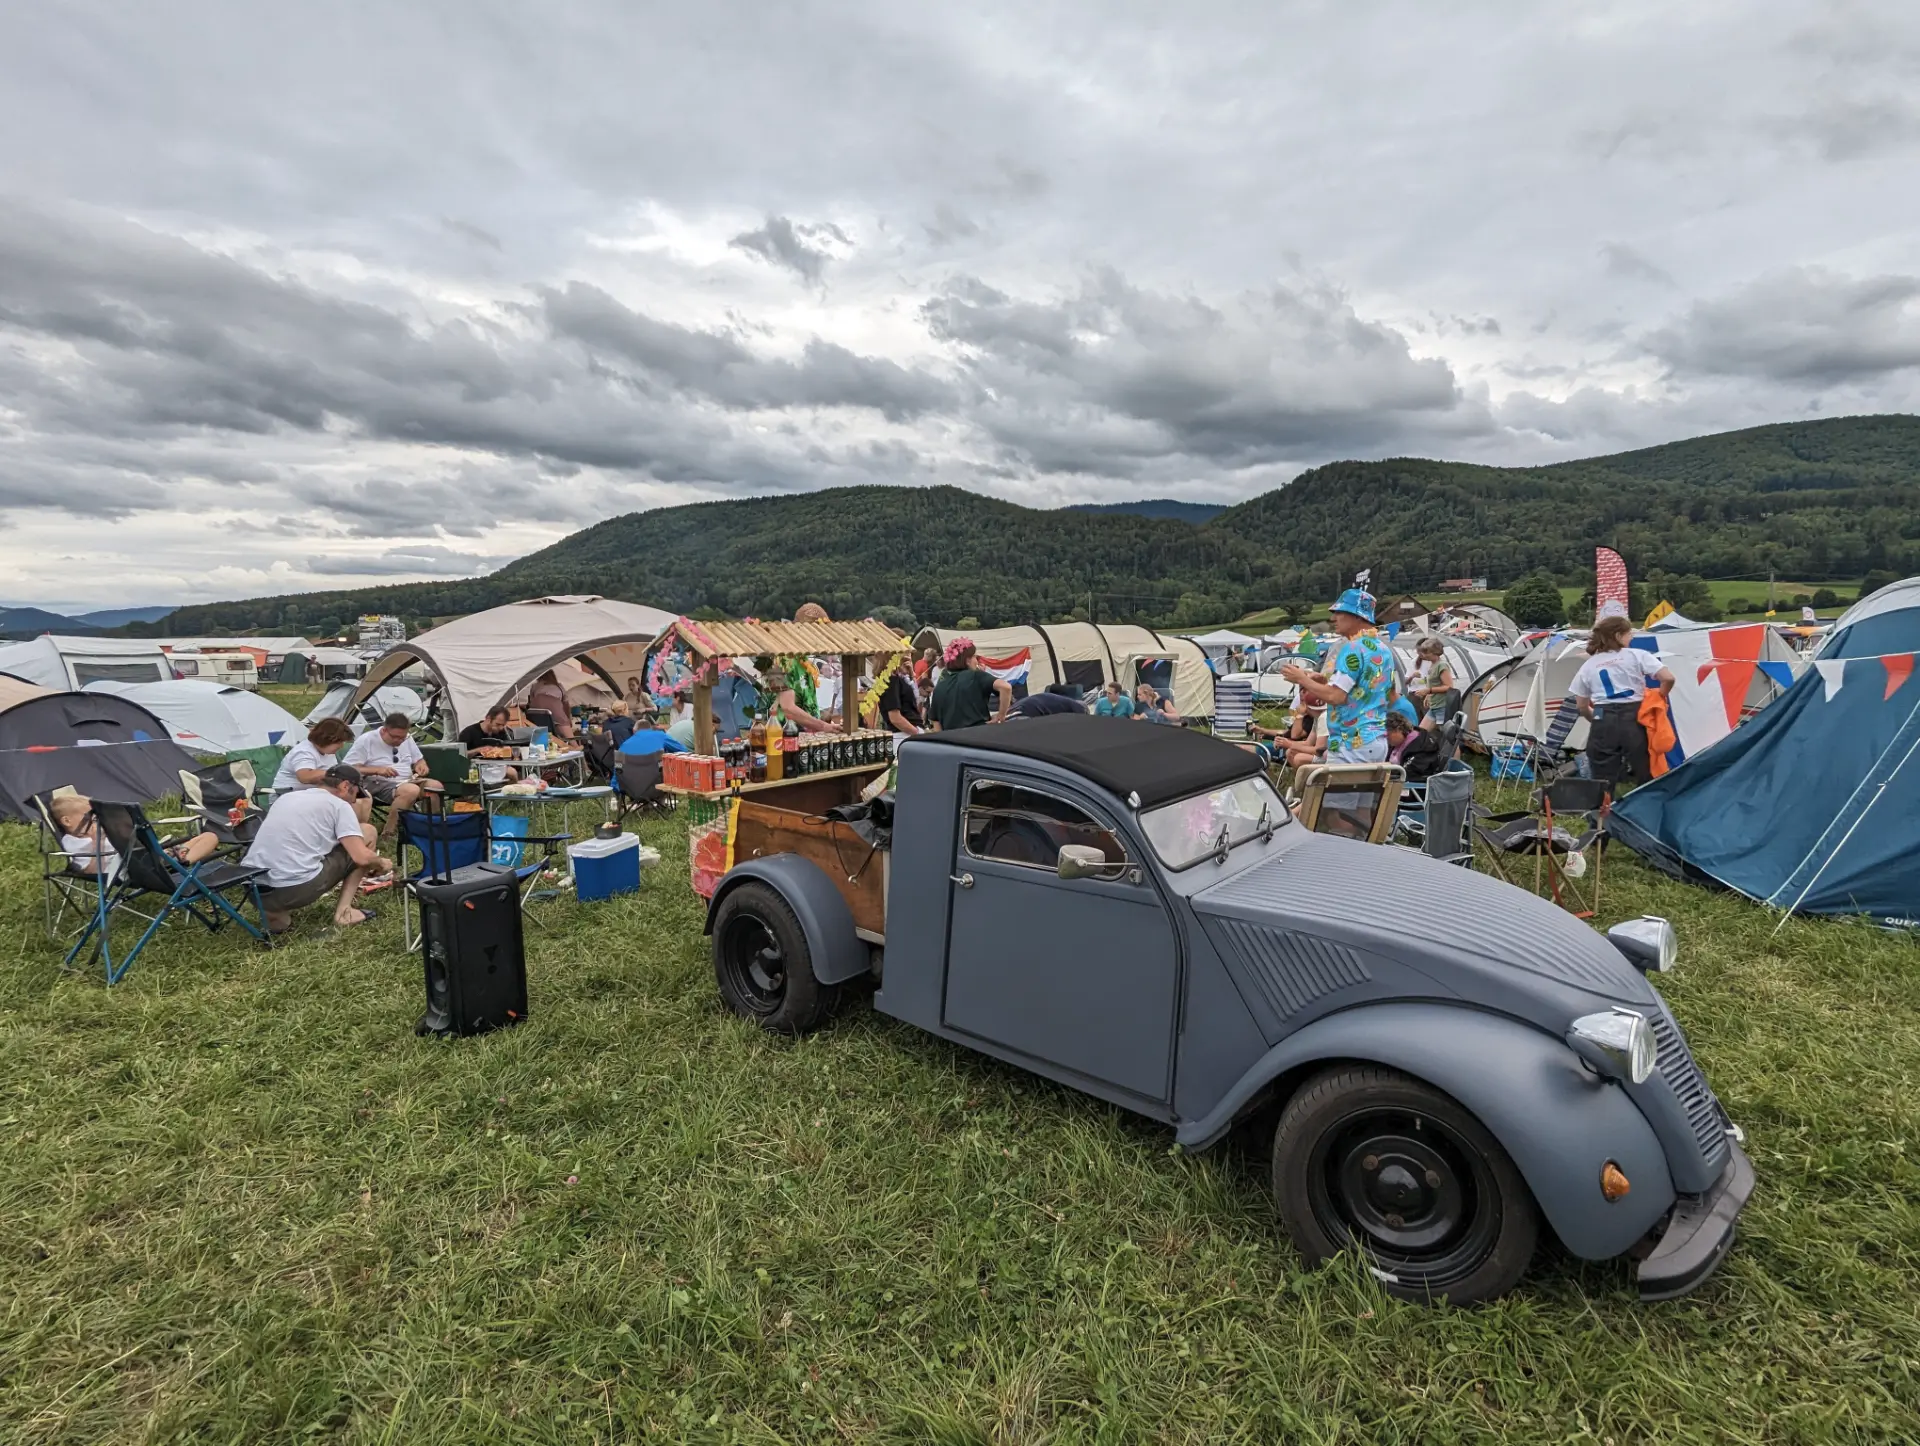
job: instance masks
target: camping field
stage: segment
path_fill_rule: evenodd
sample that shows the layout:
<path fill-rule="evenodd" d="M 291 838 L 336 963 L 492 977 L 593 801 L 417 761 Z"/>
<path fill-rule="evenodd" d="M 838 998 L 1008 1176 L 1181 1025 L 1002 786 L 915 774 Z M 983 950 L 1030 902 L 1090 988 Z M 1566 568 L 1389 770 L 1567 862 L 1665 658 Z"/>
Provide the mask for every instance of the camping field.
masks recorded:
<path fill-rule="evenodd" d="M 642 828 L 667 856 L 637 896 L 596 906 L 559 901 L 531 934 L 532 1020 L 514 1031 L 456 1043 L 414 1038 L 421 988 L 389 893 L 375 924 L 339 935 L 310 917 L 279 950 L 175 928 L 110 992 L 93 976 L 63 976 L 43 930 L 34 834 L 0 825 L 0 1125 L 0 1439 L 9 1443 L 810 1441 L 981 1443 L 1910 1442 L 1920 1437 L 1920 961 L 1914 942 L 1844 924 L 1776 921 L 1752 904 L 1660 880 L 1619 854 L 1609 861 L 1604 921 L 1653 910 L 1676 919 L 1682 959 L 1663 985 L 1722 1099 L 1747 1130 L 1760 1184 L 1723 1273 L 1686 1302 L 1638 1305 L 1624 1269 L 1545 1256 L 1517 1293 L 1491 1306 L 1455 1312 L 1391 1303 L 1351 1264 L 1309 1275 L 1277 1234 L 1258 1150 L 1246 1144 L 1187 1158 L 1161 1129 L 856 1009 L 820 1035 L 795 1043 L 764 1036 L 719 1008 L 686 872 L 683 826 L 667 817 Z"/>

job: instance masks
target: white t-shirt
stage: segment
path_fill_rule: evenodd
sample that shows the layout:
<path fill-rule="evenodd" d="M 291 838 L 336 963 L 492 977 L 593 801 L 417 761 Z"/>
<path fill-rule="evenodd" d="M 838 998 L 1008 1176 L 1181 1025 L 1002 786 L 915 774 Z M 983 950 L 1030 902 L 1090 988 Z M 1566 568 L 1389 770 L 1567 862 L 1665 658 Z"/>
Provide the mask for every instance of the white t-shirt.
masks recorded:
<path fill-rule="evenodd" d="M 1592 656 L 1579 669 L 1569 689 L 1572 696 L 1591 700 L 1597 706 L 1636 701 L 1643 697 L 1651 679 L 1655 678 L 1663 665 L 1657 654 L 1630 646 L 1625 648 Z"/>
<path fill-rule="evenodd" d="M 110 880 L 117 871 L 119 860 L 116 850 L 101 836 L 90 837 L 63 833 L 60 840 L 63 851 L 82 866 L 89 874 L 105 874 Z"/>
<path fill-rule="evenodd" d="M 423 754 L 418 744 L 410 734 L 397 747 L 387 744 L 378 728 L 371 728 L 361 734 L 347 750 L 344 761 L 355 766 L 371 765 L 394 768 L 399 778 L 405 779 L 412 777 L 415 765 L 423 760 Z"/>
<path fill-rule="evenodd" d="M 259 831 L 244 860 L 247 864 L 266 868 L 265 884 L 272 888 L 290 888 L 316 877 L 328 853 L 342 840 L 362 836 L 362 826 L 352 806 L 334 794 L 318 787 L 305 787 L 277 798 L 260 824 Z"/>
<path fill-rule="evenodd" d="M 322 754 L 309 740 L 302 739 L 289 750 L 275 775 L 273 786 L 277 792 L 315 786 L 302 783 L 296 776 L 299 769 L 330 769 L 338 760 L 337 755 Z"/>

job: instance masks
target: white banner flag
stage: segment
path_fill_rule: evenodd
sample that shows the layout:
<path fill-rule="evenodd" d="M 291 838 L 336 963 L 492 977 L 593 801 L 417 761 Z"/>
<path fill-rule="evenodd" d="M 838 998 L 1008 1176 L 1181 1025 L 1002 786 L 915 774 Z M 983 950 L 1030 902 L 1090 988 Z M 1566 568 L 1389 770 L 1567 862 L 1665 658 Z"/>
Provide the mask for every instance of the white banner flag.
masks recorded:
<path fill-rule="evenodd" d="M 1355 587 L 1366 587 L 1370 582 L 1371 573 L 1369 568 L 1356 573 Z"/>
<path fill-rule="evenodd" d="M 1818 671 L 1824 687 L 1824 701 L 1830 701 L 1843 687 L 1844 659 L 1814 660 L 1814 666 Z"/>

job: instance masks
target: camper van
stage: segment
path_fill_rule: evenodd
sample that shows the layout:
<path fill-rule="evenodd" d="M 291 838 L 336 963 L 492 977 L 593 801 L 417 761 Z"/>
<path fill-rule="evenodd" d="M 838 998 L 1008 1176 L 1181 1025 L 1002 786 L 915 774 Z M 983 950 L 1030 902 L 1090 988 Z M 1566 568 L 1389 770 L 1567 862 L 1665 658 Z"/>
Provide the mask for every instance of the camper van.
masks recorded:
<path fill-rule="evenodd" d="M 190 651 L 169 654 L 169 661 L 174 671 L 183 679 L 195 678 L 249 691 L 257 691 L 259 683 L 258 668 L 253 654 L 242 651 Z"/>

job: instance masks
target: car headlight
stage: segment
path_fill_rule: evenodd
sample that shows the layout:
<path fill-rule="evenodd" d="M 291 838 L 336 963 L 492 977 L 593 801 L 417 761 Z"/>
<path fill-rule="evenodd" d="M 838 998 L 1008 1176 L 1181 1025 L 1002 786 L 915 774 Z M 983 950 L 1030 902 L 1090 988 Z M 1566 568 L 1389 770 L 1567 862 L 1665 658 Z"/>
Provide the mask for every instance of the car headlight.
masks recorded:
<path fill-rule="evenodd" d="M 1677 935 L 1669 921 L 1661 917 L 1649 915 L 1617 924 L 1607 931 L 1606 938 L 1641 972 L 1666 972 L 1672 968 L 1677 958 Z"/>
<path fill-rule="evenodd" d="M 1568 1045 L 1601 1072 L 1617 1078 L 1626 1077 L 1636 1084 L 1643 1083 L 1654 1070 L 1657 1050 L 1646 1017 L 1632 1010 L 1617 1007 L 1609 1011 L 1587 1015 L 1574 1020 L 1566 1036 Z"/>

